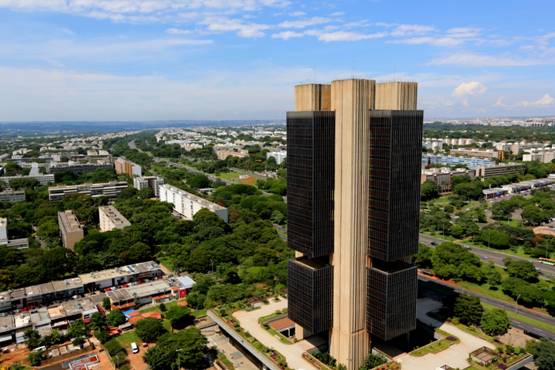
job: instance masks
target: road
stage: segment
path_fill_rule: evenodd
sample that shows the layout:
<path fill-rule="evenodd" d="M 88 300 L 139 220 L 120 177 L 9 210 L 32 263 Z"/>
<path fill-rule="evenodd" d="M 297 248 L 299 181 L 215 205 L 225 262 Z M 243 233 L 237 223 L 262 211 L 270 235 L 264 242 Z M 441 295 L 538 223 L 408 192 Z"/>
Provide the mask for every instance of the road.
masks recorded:
<path fill-rule="evenodd" d="M 419 279 L 423 281 L 430 281 L 453 289 L 458 292 L 477 297 L 482 301 L 506 311 L 510 311 L 526 317 L 553 325 L 555 325 L 555 318 L 545 314 L 538 313 L 529 309 L 506 302 L 495 299 L 485 295 L 467 290 L 451 283 L 421 274 L 419 274 Z M 523 322 L 519 320 L 511 319 L 512 325 L 517 328 L 521 329 L 525 331 L 551 340 L 555 340 L 555 333 L 541 329 L 529 324 Z"/>
<path fill-rule="evenodd" d="M 532 262 L 537 269 L 543 276 L 551 279 L 555 278 L 555 267 L 543 264 L 533 259 L 509 254 L 497 251 L 479 248 L 468 244 L 458 243 L 468 249 L 485 261 L 490 261 L 499 266 L 504 268 L 504 259 L 508 257 L 510 258 Z M 431 247 L 434 247 L 445 242 L 445 240 L 438 238 L 422 234 L 420 234 L 420 242 Z"/>

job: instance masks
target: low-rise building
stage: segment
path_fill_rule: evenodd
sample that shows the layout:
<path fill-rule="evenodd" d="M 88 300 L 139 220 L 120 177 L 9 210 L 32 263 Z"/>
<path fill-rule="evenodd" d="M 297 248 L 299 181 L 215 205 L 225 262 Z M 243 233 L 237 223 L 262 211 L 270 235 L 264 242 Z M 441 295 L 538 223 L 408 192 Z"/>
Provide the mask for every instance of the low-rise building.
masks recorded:
<path fill-rule="evenodd" d="M 132 224 L 114 207 L 112 206 L 102 206 L 98 208 L 99 214 L 99 224 L 101 232 L 111 231 L 115 229 L 122 229 Z"/>
<path fill-rule="evenodd" d="M 4 191 L 0 192 L 0 202 L 16 202 L 25 201 L 26 199 L 25 191 L 21 190 L 13 190 L 9 189 Z"/>
<path fill-rule="evenodd" d="M 488 178 L 497 176 L 512 175 L 518 175 L 523 174 L 525 169 L 524 165 L 520 164 L 501 164 L 497 165 L 489 166 L 484 166 L 476 168 L 475 177 Z"/>
<path fill-rule="evenodd" d="M 135 177 L 133 180 L 134 186 L 135 189 L 140 190 L 150 188 L 153 192 L 156 197 L 159 197 L 159 186 L 165 183 L 163 178 L 155 176 L 143 176 L 139 177 Z"/>
<path fill-rule="evenodd" d="M 86 292 L 92 292 L 112 287 L 116 287 L 133 282 L 141 283 L 145 281 L 158 279 L 158 278 L 162 277 L 163 273 L 159 265 L 153 261 L 144 262 L 90 273 L 80 274 L 79 277 Z"/>
<path fill-rule="evenodd" d="M 429 169 L 423 169 L 421 176 L 421 183 L 428 181 L 435 183 L 439 188 L 441 193 L 448 192 L 452 190 L 452 179 L 457 176 L 467 176 L 473 179 L 475 175 L 475 171 L 469 170 L 462 168 L 453 169 L 445 168 L 431 168 Z"/>
<path fill-rule="evenodd" d="M 58 222 L 62 241 L 64 247 L 73 251 L 75 244 L 84 238 L 84 231 L 82 226 L 79 222 L 76 216 L 72 210 L 67 210 L 62 212 L 58 212 Z"/>
<path fill-rule="evenodd" d="M 243 158 L 248 157 L 248 151 L 241 149 L 237 149 L 225 147 L 214 147 L 214 152 L 219 160 L 224 160 L 229 157 Z"/>
<path fill-rule="evenodd" d="M 188 220 L 192 220 L 195 214 L 202 209 L 207 209 L 215 214 L 227 223 L 228 221 L 228 209 L 217 204 L 168 184 L 164 184 L 159 187 L 160 199 L 161 201 L 171 203 L 174 207 L 175 212 L 176 212 Z"/>
<path fill-rule="evenodd" d="M 460 148 L 457 149 L 451 149 L 450 152 L 451 155 L 460 156 L 464 156 L 480 158 L 491 159 L 498 159 L 502 160 L 505 152 L 501 151 L 492 149 Z"/>
<path fill-rule="evenodd" d="M 66 173 L 71 173 L 76 175 L 95 171 L 101 169 L 105 169 L 109 170 L 113 169 L 113 165 L 110 163 L 83 163 L 69 162 L 65 163 L 63 162 L 52 164 L 49 168 L 49 172 L 53 174 Z"/>
<path fill-rule="evenodd" d="M 126 175 L 130 177 L 138 176 L 142 176 L 142 170 L 141 166 L 135 163 L 124 158 L 120 157 L 114 161 L 114 165 L 115 171 L 118 175 L 122 174 Z"/>
<path fill-rule="evenodd" d="M 0 181 L 3 181 L 5 184 L 10 185 L 11 181 L 16 180 L 35 180 L 41 185 L 45 185 L 52 184 L 56 181 L 55 180 L 54 174 L 35 174 L 37 175 L 17 176 L 0 176 Z"/>
<path fill-rule="evenodd" d="M 127 181 L 115 181 L 114 182 L 102 183 L 71 185 L 54 186 L 48 188 L 49 198 L 50 201 L 60 200 L 67 196 L 78 194 L 87 195 L 93 197 L 117 197 L 122 191 L 128 187 Z"/>
<path fill-rule="evenodd" d="M 112 307 L 121 310 L 127 309 L 147 304 L 154 302 L 159 303 L 167 301 L 176 297 L 173 293 L 171 286 L 165 280 L 159 280 L 157 281 L 151 282 L 110 291 L 106 293 L 107 296 L 110 300 Z"/>

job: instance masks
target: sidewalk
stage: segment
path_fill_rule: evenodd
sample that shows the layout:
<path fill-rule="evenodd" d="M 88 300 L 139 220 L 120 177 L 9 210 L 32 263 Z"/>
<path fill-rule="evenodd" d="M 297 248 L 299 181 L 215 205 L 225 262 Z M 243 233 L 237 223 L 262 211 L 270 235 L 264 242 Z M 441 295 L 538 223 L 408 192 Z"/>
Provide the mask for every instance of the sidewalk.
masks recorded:
<path fill-rule="evenodd" d="M 285 357 L 290 368 L 297 370 L 309 370 L 318 369 L 302 357 L 302 354 L 314 346 L 305 340 L 292 344 L 287 344 L 283 343 L 277 338 L 273 336 L 269 333 L 259 324 L 258 319 L 263 316 L 269 315 L 278 310 L 282 310 L 287 307 L 287 299 L 280 298 L 277 302 L 273 299 L 268 305 L 263 305 L 258 309 L 249 312 L 245 311 L 238 311 L 233 313 L 233 316 L 239 321 L 242 328 L 249 333 L 266 347 L 275 349 Z"/>

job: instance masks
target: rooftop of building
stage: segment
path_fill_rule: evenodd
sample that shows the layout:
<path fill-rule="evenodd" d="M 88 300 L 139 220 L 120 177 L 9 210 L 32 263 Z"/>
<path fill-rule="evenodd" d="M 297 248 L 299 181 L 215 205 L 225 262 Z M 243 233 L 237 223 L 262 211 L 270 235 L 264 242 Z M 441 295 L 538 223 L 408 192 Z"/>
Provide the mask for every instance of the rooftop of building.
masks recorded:
<path fill-rule="evenodd" d="M 84 274 L 80 274 L 79 277 L 84 285 L 96 282 L 120 277 L 127 276 L 144 273 L 151 271 L 160 270 L 160 266 L 156 262 L 152 261 L 147 261 L 149 262 L 145 262 L 104 270 Z"/>
<path fill-rule="evenodd" d="M 130 226 L 131 224 L 115 207 L 111 206 L 101 206 L 98 211 L 102 213 L 107 217 L 114 223 L 115 227 L 121 227 Z"/>
<path fill-rule="evenodd" d="M 158 280 L 156 281 L 120 289 L 113 290 L 106 293 L 109 298 L 115 303 L 124 301 L 128 301 L 136 298 L 140 298 L 152 296 L 166 293 L 167 291 L 171 289 L 169 285 L 166 281 L 162 280 Z"/>
<path fill-rule="evenodd" d="M 110 181 L 112 182 L 98 183 L 90 183 L 70 185 L 62 185 L 50 186 L 48 189 L 49 192 L 61 190 L 74 189 L 84 189 L 94 187 L 120 186 L 128 186 L 127 182 L 123 181 Z"/>
<path fill-rule="evenodd" d="M 58 212 L 58 218 L 62 225 L 63 229 L 64 229 L 71 232 L 72 231 L 77 231 L 82 229 L 82 227 L 73 211 L 74 210 L 66 210 L 62 212 Z"/>

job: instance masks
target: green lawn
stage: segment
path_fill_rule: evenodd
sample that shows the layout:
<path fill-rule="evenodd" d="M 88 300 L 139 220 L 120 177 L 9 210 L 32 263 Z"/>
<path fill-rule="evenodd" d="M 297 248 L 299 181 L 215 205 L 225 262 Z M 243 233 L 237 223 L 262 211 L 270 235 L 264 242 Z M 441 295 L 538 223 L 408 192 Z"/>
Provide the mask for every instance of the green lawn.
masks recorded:
<path fill-rule="evenodd" d="M 218 173 L 216 176 L 223 179 L 223 180 L 232 181 L 234 182 L 239 180 L 239 178 L 241 174 L 237 172 L 221 172 L 223 173 Z"/>
<path fill-rule="evenodd" d="M 131 343 L 134 342 L 138 344 L 143 344 L 141 340 L 137 335 L 134 330 L 122 334 L 116 337 L 116 341 L 125 349 L 129 349 Z"/>
<path fill-rule="evenodd" d="M 410 355 L 417 357 L 421 357 L 427 354 L 432 353 L 438 353 L 446 349 L 455 344 L 459 343 L 461 341 L 455 336 L 455 340 L 451 340 L 444 338 L 437 340 L 417 349 L 410 352 Z M 447 333 L 443 333 L 449 336 L 454 337 Z"/>
<path fill-rule="evenodd" d="M 505 311 L 509 318 L 521 321 L 528 324 L 536 327 L 550 332 L 555 333 L 555 325 L 547 323 L 527 317 L 512 311 Z M 496 308 L 496 307 L 486 303 L 482 302 L 482 305 L 486 308 Z"/>
<path fill-rule="evenodd" d="M 460 281 L 456 283 L 461 287 L 473 292 L 483 294 L 495 299 L 514 304 L 516 304 L 515 300 L 507 295 L 500 289 L 495 290 L 491 290 L 487 284 L 481 285 L 465 281 Z"/>

